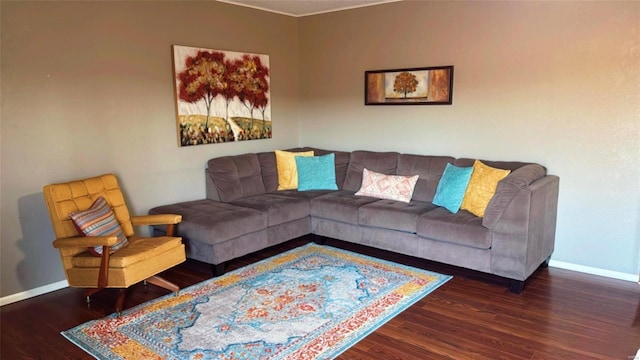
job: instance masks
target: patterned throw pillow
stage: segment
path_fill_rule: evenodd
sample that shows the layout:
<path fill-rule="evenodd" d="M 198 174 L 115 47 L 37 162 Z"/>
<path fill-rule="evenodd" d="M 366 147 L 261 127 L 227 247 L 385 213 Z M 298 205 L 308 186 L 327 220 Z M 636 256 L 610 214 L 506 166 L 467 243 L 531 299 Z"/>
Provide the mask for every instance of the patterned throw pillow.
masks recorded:
<path fill-rule="evenodd" d="M 295 160 L 295 156 L 314 156 L 314 151 L 300 152 L 291 152 L 279 150 L 275 150 L 277 171 L 278 173 L 278 186 L 277 190 L 290 190 L 298 188 L 298 177 L 297 168 Z"/>
<path fill-rule="evenodd" d="M 441 206 L 453 213 L 458 213 L 473 171 L 473 167 L 460 167 L 447 163 L 445 170 L 438 184 L 434 198 L 432 202 L 435 205 Z"/>
<path fill-rule="evenodd" d="M 295 158 L 298 175 L 298 191 L 319 190 L 337 190 L 335 170 L 335 153 L 331 153 L 326 155 L 309 157 L 305 156 L 296 156 Z"/>
<path fill-rule="evenodd" d="M 69 215 L 79 233 L 85 236 L 118 236 L 118 242 L 110 248 L 111 252 L 115 252 L 128 244 L 128 240 L 124 234 L 111 208 L 103 197 L 99 197 L 87 211 L 78 211 L 70 213 Z M 102 245 L 94 247 L 89 247 L 89 251 L 96 256 L 101 256 L 103 249 Z"/>
<path fill-rule="evenodd" d="M 392 175 L 381 174 L 364 168 L 363 173 L 362 185 L 355 195 L 367 196 L 376 198 L 394 200 L 409 203 L 411 199 L 419 175 L 410 176 Z"/>
<path fill-rule="evenodd" d="M 487 206 L 489 202 L 495 193 L 498 182 L 509 174 L 511 170 L 506 170 L 494 168 L 487 165 L 478 160 L 475 160 L 471 177 L 461 205 L 461 209 L 466 210 L 479 217 L 483 217 Z"/>

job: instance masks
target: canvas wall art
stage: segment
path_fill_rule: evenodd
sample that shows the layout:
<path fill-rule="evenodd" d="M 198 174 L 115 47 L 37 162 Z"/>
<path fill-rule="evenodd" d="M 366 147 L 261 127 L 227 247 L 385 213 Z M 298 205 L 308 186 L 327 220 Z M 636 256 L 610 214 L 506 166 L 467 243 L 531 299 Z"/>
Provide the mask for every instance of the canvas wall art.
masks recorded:
<path fill-rule="evenodd" d="M 260 139 L 268 139 L 272 137 L 269 55 L 246 53 L 173 45 L 173 61 L 177 126 L 180 146 L 191 146 L 205 144 L 221 143 Z"/>

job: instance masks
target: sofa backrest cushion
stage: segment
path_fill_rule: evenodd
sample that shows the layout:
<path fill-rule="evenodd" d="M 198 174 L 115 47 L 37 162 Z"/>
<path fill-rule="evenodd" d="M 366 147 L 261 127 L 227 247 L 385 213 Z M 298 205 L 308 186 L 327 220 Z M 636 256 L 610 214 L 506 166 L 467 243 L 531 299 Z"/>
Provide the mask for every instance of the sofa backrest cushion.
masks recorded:
<path fill-rule="evenodd" d="M 314 150 L 314 155 L 319 156 L 326 155 L 330 153 L 335 153 L 335 168 L 336 182 L 339 189 L 342 189 L 346 176 L 351 154 L 350 152 L 339 151 L 335 151 L 320 149 L 310 148 L 310 150 Z"/>
<path fill-rule="evenodd" d="M 346 176 L 342 189 L 349 191 L 355 191 L 359 190 L 362 184 L 362 177 L 364 168 L 380 173 L 390 175 L 396 174 L 397 162 L 399 153 L 395 152 L 375 152 L 358 150 L 351 153 L 349 164 L 347 169 Z"/>
<path fill-rule="evenodd" d="M 229 202 L 241 198 L 254 195 L 261 194 L 266 192 L 261 172 L 261 169 L 257 154 L 250 153 L 248 154 L 229 156 L 214 158 L 208 161 L 208 174 L 213 181 L 220 201 Z M 211 191 L 207 191 L 208 196 Z"/>
<path fill-rule="evenodd" d="M 453 163 L 454 158 L 446 156 L 428 156 L 408 154 L 400 154 L 398 158 L 397 174 L 406 176 L 419 175 L 418 181 L 414 190 L 412 199 L 415 200 L 431 202 L 433 200 L 439 182 L 446 167 L 446 163 Z"/>
<path fill-rule="evenodd" d="M 532 163 L 525 162 L 509 161 L 494 161 L 478 159 L 483 163 L 488 166 L 500 169 L 510 170 L 513 171 L 519 168 Z M 459 158 L 454 161 L 453 165 L 464 167 L 472 167 L 476 159 L 464 158 Z"/>
<path fill-rule="evenodd" d="M 267 152 L 263 152 L 256 154 L 260 165 L 261 173 L 266 192 L 273 192 L 277 190 L 278 186 L 278 181 L 277 164 L 274 150 Z"/>

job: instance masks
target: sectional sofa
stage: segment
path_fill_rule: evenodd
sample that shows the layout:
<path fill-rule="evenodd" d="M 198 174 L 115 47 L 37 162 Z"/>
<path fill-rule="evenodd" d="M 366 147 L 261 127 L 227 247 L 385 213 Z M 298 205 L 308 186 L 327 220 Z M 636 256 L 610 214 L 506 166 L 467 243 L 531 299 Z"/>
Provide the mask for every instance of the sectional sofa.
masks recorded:
<path fill-rule="evenodd" d="M 182 221 L 175 230 L 187 246 L 187 257 L 211 264 L 215 275 L 223 273 L 226 261 L 308 234 L 337 239 L 493 274 L 509 279 L 511 292 L 520 293 L 527 279 L 540 265 L 546 265 L 554 249 L 559 180 L 558 176 L 547 174 L 545 168 L 539 164 L 508 161 L 481 161 L 487 166 L 511 171 L 498 184 L 481 217 L 466 210 L 453 211 L 432 202 L 448 163 L 462 169 L 472 167 L 476 159 L 366 151 L 333 151 L 306 147 L 293 149 L 288 152 L 312 152 L 318 157 L 330 154 L 333 161 L 336 190 L 279 190 L 278 162 L 275 152 L 251 153 L 210 159 L 206 171 L 206 199 L 159 206 L 150 210 L 150 214 L 173 213 L 182 215 Z M 417 178 L 409 202 L 360 195 L 365 168 L 371 172 Z M 164 230 L 158 226 L 154 231 L 160 233 Z"/>

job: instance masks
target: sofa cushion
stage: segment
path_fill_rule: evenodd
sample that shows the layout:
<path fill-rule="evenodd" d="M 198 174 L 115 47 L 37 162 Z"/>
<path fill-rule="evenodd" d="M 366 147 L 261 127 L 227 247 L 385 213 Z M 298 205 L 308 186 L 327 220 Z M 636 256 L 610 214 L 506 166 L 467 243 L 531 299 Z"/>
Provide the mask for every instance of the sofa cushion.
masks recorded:
<path fill-rule="evenodd" d="M 345 180 L 342 189 L 354 192 L 360 188 L 362 183 L 362 176 L 364 168 L 383 174 L 396 174 L 397 161 L 399 153 L 395 152 L 383 152 L 361 151 L 354 151 L 351 154 Z"/>
<path fill-rule="evenodd" d="M 224 202 L 229 202 L 239 198 L 265 193 L 265 189 L 262 178 L 260 165 L 256 154 L 248 154 L 229 156 L 214 158 L 208 161 L 208 173 L 213 180 L 220 200 Z"/>
<path fill-rule="evenodd" d="M 298 172 L 298 191 L 323 190 L 338 190 L 335 173 L 335 154 L 331 153 L 326 155 L 306 157 L 304 156 L 296 156 L 295 159 Z"/>
<path fill-rule="evenodd" d="M 441 206 L 453 213 L 457 213 L 459 210 L 463 200 L 473 169 L 472 167 L 458 167 L 447 163 L 444 173 L 439 181 L 433 201 L 434 206 L 435 205 Z"/>
<path fill-rule="evenodd" d="M 184 237 L 188 240 L 193 239 L 211 244 L 223 242 L 245 234 L 261 230 L 267 228 L 267 214 L 254 209 L 206 199 L 179 203 L 152 208 L 148 214 L 163 214 L 170 213 L 182 215 L 182 222 L 176 227 L 177 235 Z"/>
<path fill-rule="evenodd" d="M 408 176 L 396 175 L 388 175 L 375 172 L 365 168 L 363 172 L 361 188 L 354 194 L 360 196 L 367 196 L 382 199 L 386 199 L 399 201 L 407 203 L 410 202 L 419 175 Z"/>
<path fill-rule="evenodd" d="M 310 212 L 311 216 L 324 218 L 357 225 L 359 221 L 358 209 L 362 206 L 379 200 L 374 198 L 368 197 L 357 196 L 352 192 L 342 190 L 338 190 L 325 195 L 313 198 L 310 202 Z"/>
<path fill-rule="evenodd" d="M 287 196 L 276 193 L 267 193 L 235 200 L 230 204 L 251 208 L 267 214 L 267 226 L 272 226 L 277 225 L 302 218 L 309 216 L 309 202 L 307 199 Z"/>
<path fill-rule="evenodd" d="M 414 233 L 416 232 L 417 217 L 438 207 L 428 202 L 413 201 L 409 203 L 400 202 L 391 200 L 380 200 L 359 207 L 358 213 L 360 225 L 383 228 Z"/>
<path fill-rule="evenodd" d="M 273 192 L 277 190 L 278 186 L 278 181 L 276 160 L 274 151 L 262 152 L 257 154 L 261 169 L 264 185 L 267 192 Z M 331 151 L 327 150 L 306 147 L 302 148 L 295 148 L 287 150 L 294 152 L 314 151 L 314 154 L 319 156 L 331 153 L 335 153 L 335 163 L 336 183 L 339 189 L 341 188 L 346 177 L 347 168 L 349 163 L 351 153 L 342 151 Z"/>
<path fill-rule="evenodd" d="M 277 171 L 278 175 L 278 186 L 277 190 L 284 190 L 297 189 L 298 185 L 298 177 L 297 168 L 295 160 L 295 156 L 314 156 L 314 151 L 300 152 L 292 152 L 280 150 L 275 150 Z"/>
<path fill-rule="evenodd" d="M 437 186 L 444 171 L 446 164 L 454 161 L 454 157 L 440 156 L 428 156 L 408 154 L 399 154 L 396 174 L 401 175 L 419 175 L 412 198 L 415 200 L 432 202 Z"/>
<path fill-rule="evenodd" d="M 416 232 L 419 236 L 444 242 L 448 242 L 483 249 L 489 249 L 491 246 L 491 231 L 482 225 L 482 218 L 476 216 L 466 211 L 460 211 L 454 214 L 444 208 L 440 207 L 423 214 L 418 217 L 416 228 Z"/>
<path fill-rule="evenodd" d="M 486 208 L 489 202 L 495 193 L 498 182 L 508 175 L 512 171 L 508 170 L 494 168 L 486 165 L 477 159 L 473 166 L 473 172 L 465 193 L 461 208 L 470 212 L 479 217 L 483 217 Z"/>

